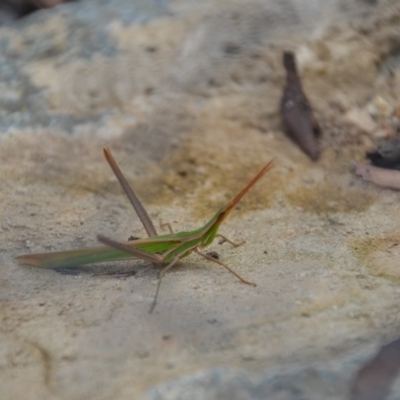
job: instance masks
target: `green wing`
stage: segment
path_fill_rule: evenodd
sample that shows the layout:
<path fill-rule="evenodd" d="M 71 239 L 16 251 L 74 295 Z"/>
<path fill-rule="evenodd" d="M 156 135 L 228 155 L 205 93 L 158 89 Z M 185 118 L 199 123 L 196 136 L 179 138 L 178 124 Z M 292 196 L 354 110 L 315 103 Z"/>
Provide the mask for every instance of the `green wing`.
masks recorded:
<path fill-rule="evenodd" d="M 46 268 L 78 267 L 89 264 L 130 259 L 139 259 L 140 256 L 136 257 L 123 251 L 106 246 L 95 247 L 55 252 L 22 255 L 16 258 L 19 263 L 32 266 Z M 162 254 L 166 251 L 180 244 L 180 240 L 171 238 L 165 239 L 161 239 L 161 237 L 147 239 L 127 242 L 125 244 L 131 248 L 145 251 L 150 256 L 156 254 Z"/>

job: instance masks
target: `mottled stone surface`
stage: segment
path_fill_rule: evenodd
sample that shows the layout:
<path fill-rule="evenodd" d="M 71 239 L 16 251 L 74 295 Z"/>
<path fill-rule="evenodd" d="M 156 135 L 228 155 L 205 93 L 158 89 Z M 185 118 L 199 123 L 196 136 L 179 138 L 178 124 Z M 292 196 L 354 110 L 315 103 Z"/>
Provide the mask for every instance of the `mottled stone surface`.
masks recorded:
<path fill-rule="evenodd" d="M 38 12 L 12 26 L 0 28 L 0 383 L 1 399 L 265 399 L 347 399 L 354 374 L 382 343 L 398 337 L 400 325 L 399 193 L 374 187 L 354 176 L 354 162 L 364 158 L 377 136 L 353 118 L 367 113 L 381 135 L 395 135 L 400 114 L 400 6 L 398 1 L 253 1 L 244 3 L 227 0 L 199 2 L 136 1 L 126 0 L 101 1 L 87 0 Z M 125 262 L 92 267 L 76 275 L 20 266 L 14 260 L 15 255 L 95 245 L 98 232 L 121 240 L 146 235 L 101 153 L 107 144 L 154 220 L 169 221 L 177 231 L 198 228 L 223 204 L 241 189 L 268 160 L 275 156 L 275 167 L 247 196 L 220 231 L 233 240 L 248 242 L 236 249 L 216 241 L 210 248 L 237 272 L 258 284 L 256 288 L 244 285 L 225 270 L 192 255 L 165 276 L 154 314 L 147 314 L 158 282 L 156 266 L 135 278 L 133 273 L 146 269 L 147 262 Z M 278 110 L 284 78 L 280 55 L 286 50 L 295 50 L 305 90 L 323 130 L 320 161 L 313 163 L 283 133 Z M 131 271 L 133 276 L 105 275 L 105 273 Z"/>

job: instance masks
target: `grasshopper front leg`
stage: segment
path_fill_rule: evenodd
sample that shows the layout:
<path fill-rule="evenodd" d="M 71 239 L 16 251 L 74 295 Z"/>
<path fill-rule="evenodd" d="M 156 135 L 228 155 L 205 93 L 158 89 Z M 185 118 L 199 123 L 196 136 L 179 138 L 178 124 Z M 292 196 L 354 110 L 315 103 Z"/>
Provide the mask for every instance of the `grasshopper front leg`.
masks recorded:
<path fill-rule="evenodd" d="M 197 249 L 194 250 L 194 251 L 201 256 L 205 258 L 210 261 L 214 262 L 224 267 L 225 268 L 234 275 L 242 282 L 249 285 L 253 286 L 257 286 L 255 283 L 248 281 L 243 278 L 229 267 L 225 264 L 219 260 L 206 254 L 201 252 Z"/>

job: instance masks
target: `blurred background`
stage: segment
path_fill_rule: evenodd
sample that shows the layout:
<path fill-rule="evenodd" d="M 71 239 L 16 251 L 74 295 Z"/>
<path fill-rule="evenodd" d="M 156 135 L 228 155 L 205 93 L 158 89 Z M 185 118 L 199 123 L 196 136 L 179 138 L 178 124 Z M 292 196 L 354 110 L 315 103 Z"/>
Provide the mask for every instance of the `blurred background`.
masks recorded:
<path fill-rule="evenodd" d="M 396 0 L 250 0 L 187 1 L 175 0 L 1 0 L 0 5 L 0 379 L 1 399 L 342 399 L 400 399 L 398 343 L 400 332 L 399 207 L 400 171 L 400 2 Z M 244 278 L 257 282 L 257 288 L 246 287 L 221 268 L 191 255 L 165 276 L 154 314 L 147 314 L 157 284 L 157 267 L 133 276 L 148 266 L 146 262 L 124 262 L 65 272 L 19 266 L 13 258 L 19 255 L 94 246 L 99 233 L 124 241 L 131 235 L 145 237 L 144 230 L 103 158 L 102 148 L 108 145 L 157 227 L 160 219 L 171 223 L 176 231 L 197 229 L 249 182 L 268 160 L 275 158 L 275 166 L 245 198 L 220 232 L 235 241 L 246 240 L 246 244 L 236 249 L 216 241 L 210 249 Z M 297 72 L 283 64 L 283 53 L 292 54 Z"/>

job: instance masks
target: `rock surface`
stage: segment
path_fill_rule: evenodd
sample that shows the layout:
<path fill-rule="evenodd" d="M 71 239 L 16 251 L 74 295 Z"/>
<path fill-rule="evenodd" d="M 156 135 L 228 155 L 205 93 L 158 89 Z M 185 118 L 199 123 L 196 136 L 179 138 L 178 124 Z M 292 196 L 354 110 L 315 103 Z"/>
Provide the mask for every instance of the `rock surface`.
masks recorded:
<path fill-rule="evenodd" d="M 399 193 L 371 186 L 354 175 L 354 166 L 373 145 L 374 134 L 345 119 L 353 108 L 367 114 L 372 98 L 382 98 L 390 110 L 400 110 L 399 1 L 254 1 L 243 3 L 232 0 L 189 2 L 115 0 L 106 2 L 87 0 L 40 11 L 13 25 L 0 28 L 0 268 L 0 398 L 6 399 L 72 399 L 187 399 L 260 399 L 347 399 L 354 375 L 382 344 L 400 336 Z M 120 240 L 146 235 L 101 154 L 107 144 L 153 219 L 170 222 L 177 231 L 199 227 L 270 159 L 276 157 L 275 167 L 246 197 L 220 231 L 231 239 L 248 243 L 236 249 L 216 241 L 209 249 L 217 252 L 222 260 L 247 279 L 257 282 L 257 288 L 243 285 L 231 274 L 192 255 L 165 276 L 155 312 L 148 314 L 158 278 L 156 266 L 136 277 L 128 275 L 146 269 L 146 262 L 126 262 L 91 267 L 74 275 L 20 266 L 13 260 L 16 255 L 95 245 L 98 232 Z M 279 102 L 284 81 L 281 57 L 283 50 L 295 50 L 304 87 L 322 126 L 321 159 L 313 164 L 283 133 L 279 117 Z M 382 130 L 394 115 L 373 114 L 370 119 Z M 399 398 L 399 384 L 390 397 Z"/>

